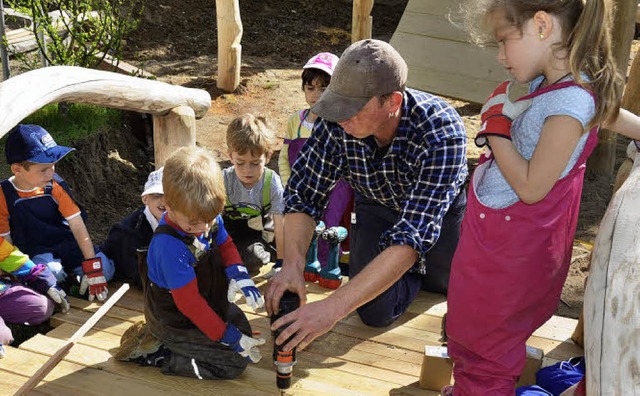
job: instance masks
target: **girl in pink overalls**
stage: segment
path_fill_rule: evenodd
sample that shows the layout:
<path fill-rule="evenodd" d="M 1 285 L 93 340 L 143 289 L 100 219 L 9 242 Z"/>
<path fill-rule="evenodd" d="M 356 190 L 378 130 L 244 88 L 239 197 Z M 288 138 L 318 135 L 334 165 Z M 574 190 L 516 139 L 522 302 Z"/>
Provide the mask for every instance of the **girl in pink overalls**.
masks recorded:
<path fill-rule="evenodd" d="M 597 125 L 617 119 L 622 83 L 611 55 L 607 3 L 603 0 L 474 0 L 469 2 L 469 10 L 479 10 L 481 19 L 485 22 L 498 45 L 498 60 L 518 83 L 529 83 L 530 94 L 514 102 L 509 99 L 509 82 L 502 83 L 490 97 L 481 112 L 482 125 L 475 144 L 488 146 L 490 153 L 475 170 L 470 184 L 467 210 L 462 225 L 460 241 L 453 259 L 448 298 L 447 330 L 449 353 L 454 362 L 455 385 L 442 390 L 444 395 L 513 395 L 516 382 L 525 365 L 525 343 L 534 331 L 552 316 L 557 306 L 570 263 L 586 161 L 597 142 Z"/>
<path fill-rule="evenodd" d="M 309 59 L 303 68 L 302 79 L 302 88 L 309 108 L 298 111 L 289 118 L 284 143 L 279 156 L 279 172 L 283 185 L 286 186 L 293 164 L 297 158 L 302 147 L 312 132 L 314 124 L 318 117 L 310 109 L 316 102 L 329 84 L 333 70 L 339 59 L 335 54 L 324 52 L 316 55 Z M 346 214 L 350 213 L 353 206 L 354 192 L 350 185 L 344 180 L 339 180 L 330 195 L 329 200 L 322 219 L 327 227 L 342 225 L 348 229 L 350 224 Z M 318 259 L 322 266 L 326 266 L 328 255 L 329 245 L 326 240 L 318 239 Z M 347 240 L 341 245 L 348 246 Z"/>

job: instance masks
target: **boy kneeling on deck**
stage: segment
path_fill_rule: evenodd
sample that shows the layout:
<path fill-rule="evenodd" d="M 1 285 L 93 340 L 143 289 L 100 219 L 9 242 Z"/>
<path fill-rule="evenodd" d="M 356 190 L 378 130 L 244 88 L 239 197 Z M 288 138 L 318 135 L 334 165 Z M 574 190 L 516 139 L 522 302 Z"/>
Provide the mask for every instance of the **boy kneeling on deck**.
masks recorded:
<path fill-rule="evenodd" d="M 146 325 L 136 324 L 123 335 L 120 348 L 114 355 L 117 359 L 137 361 L 142 364 L 162 367 L 162 373 L 207 379 L 231 379 L 241 374 L 249 362 L 257 363 L 262 357 L 257 347 L 266 341 L 251 337 L 251 328 L 245 314 L 233 303 L 236 292 L 242 291 L 248 305 L 255 309 L 263 307 L 263 299 L 241 262 L 237 249 L 226 231 L 220 214 L 223 210 L 226 196 L 221 170 L 212 154 L 202 148 L 184 147 L 177 151 L 166 161 L 162 180 L 166 210 L 152 238 L 145 261 L 141 260 L 140 274 L 143 286 Z"/>

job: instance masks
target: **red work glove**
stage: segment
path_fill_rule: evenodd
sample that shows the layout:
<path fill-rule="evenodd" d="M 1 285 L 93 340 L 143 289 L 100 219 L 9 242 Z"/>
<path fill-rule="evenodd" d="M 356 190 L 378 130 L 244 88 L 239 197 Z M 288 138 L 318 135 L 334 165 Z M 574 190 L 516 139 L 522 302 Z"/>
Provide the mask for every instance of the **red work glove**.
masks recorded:
<path fill-rule="evenodd" d="M 497 87 L 484 104 L 481 113 L 481 127 L 475 138 L 475 144 L 479 147 L 483 147 L 488 144 L 487 136 L 491 135 L 498 136 L 511 140 L 511 135 L 510 131 L 513 120 L 530 106 L 532 100 L 518 100 L 514 103 L 509 98 L 510 81 L 505 81 Z"/>
<path fill-rule="evenodd" d="M 89 290 L 88 296 L 88 300 L 93 301 L 95 297 L 100 301 L 106 300 L 108 293 L 107 283 L 102 270 L 102 263 L 101 258 L 98 257 L 89 259 L 82 262 L 82 269 L 84 274 L 81 280 L 79 291 L 80 294 L 84 294 L 87 289 Z"/>

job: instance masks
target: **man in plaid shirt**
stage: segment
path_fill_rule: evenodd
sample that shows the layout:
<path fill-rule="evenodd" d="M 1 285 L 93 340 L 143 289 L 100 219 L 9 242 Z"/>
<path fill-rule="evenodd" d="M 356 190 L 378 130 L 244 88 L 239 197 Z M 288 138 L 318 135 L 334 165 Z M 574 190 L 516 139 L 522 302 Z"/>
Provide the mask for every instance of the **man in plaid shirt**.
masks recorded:
<path fill-rule="evenodd" d="M 349 271 L 350 281 L 323 300 L 305 305 L 275 322 L 272 327 L 276 329 L 290 322 L 276 342 L 280 344 L 295 334 L 294 338 L 285 345 L 285 350 L 297 346 L 303 348 L 315 338 L 329 330 L 336 322 L 356 309 L 364 323 L 373 326 L 386 326 L 403 314 L 420 289 L 446 293 L 451 261 L 459 238 L 459 229 L 466 203 L 463 185 L 467 176 L 466 155 L 466 132 L 460 116 L 443 100 L 427 93 L 405 88 L 408 68 L 401 56 L 387 43 L 376 40 L 363 40 L 350 46 L 339 60 L 329 86 L 312 110 L 321 117 L 295 163 L 285 193 L 284 266 L 266 290 L 267 310 L 270 314 L 277 312 L 280 298 L 286 289 L 293 291 L 306 301 L 303 273 L 306 253 L 315 225 L 327 203 L 328 194 L 341 177 L 355 189 L 355 212 L 352 216 Z"/>

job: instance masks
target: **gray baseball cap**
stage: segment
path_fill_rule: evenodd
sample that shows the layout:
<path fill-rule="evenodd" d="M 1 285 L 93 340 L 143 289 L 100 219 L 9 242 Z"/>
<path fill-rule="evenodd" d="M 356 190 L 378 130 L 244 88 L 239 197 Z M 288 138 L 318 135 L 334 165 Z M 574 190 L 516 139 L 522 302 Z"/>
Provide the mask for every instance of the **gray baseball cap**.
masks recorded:
<path fill-rule="evenodd" d="M 344 51 L 335 68 L 329 85 L 318 101 L 312 108 L 312 112 L 329 121 L 339 122 L 344 121 L 356 115 L 371 98 L 397 91 L 403 91 L 407 80 L 407 66 L 405 61 L 391 45 L 383 41 L 371 39 L 355 42 Z"/>

